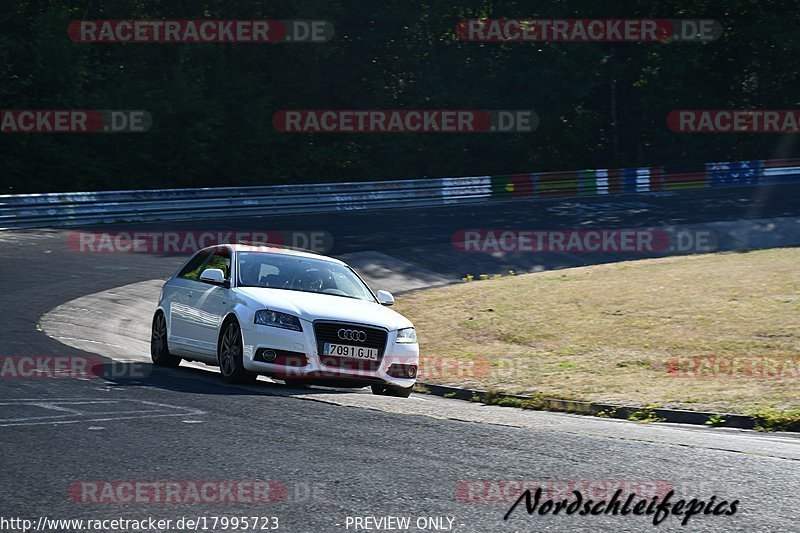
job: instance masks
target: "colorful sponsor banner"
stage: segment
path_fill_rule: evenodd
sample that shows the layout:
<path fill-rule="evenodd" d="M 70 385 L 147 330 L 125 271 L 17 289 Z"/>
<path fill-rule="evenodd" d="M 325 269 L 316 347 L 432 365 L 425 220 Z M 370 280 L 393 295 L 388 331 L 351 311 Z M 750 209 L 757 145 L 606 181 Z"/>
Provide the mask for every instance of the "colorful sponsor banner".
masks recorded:
<path fill-rule="evenodd" d="M 663 167 L 650 167 L 650 191 L 661 191 L 663 182 Z"/>
<path fill-rule="evenodd" d="M 498 199 L 569 197 L 576 196 L 589 196 L 628 193 L 643 193 L 697 189 L 701 188 L 783 183 L 800 178 L 800 159 L 778 159 L 774 160 L 755 160 L 615 169 L 585 169 L 576 171 L 529 173 L 486 177 L 484 184 L 488 183 L 491 196 Z M 467 179 L 472 180 L 477 178 L 446 178 L 443 182 L 450 180 L 454 183 Z M 444 197 L 464 195 L 447 192 Z"/>
<path fill-rule="evenodd" d="M 578 172 L 578 187 L 579 195 L 584 196 L 593 196 L 598 194 L 599 184 L 598 186 L 597 171 L 593 170 L 584 170 Z"/>
<path fill-rule="evenodd" d="M 620 175 L 622 190 L 622 192 L 627 193 L 637 193 L 637 169 L 633 168 L 627 168 L 625 169 L 620 169 Z"/>
<path fill-rule="evenodd" d="M 762 171 L 762 161 L 742 161 L 740 162 L 731 162 L 709 163 L 706 166 L 706 172 L 709 178 L 711 187 L 724 187 L 729 186 L 752 185 L 757 183 Z"/>
<path fill-rule="evenodd" d="M 524 198 L 534 196 L 533 174 L 516 174 L 508 176 L 496 176 L 491 178 L 491 189 L 493 197 Z"/>
<path fill-rule="evenodd" d="M 686 165 L 677 167 L 667 166 L 663 167 L 664 172 L 663 181 L 663 189 L 667 191 L 675 190 L 694 189 L 698 189 L 707 187 L 709 182 L 709 178 L 706 172 L 705 165 L 699 164 L 697 165 Z"/>
<path fill-rule="evenodd" d="M 562 196 L 577 196 L 578 192 L 578 173 L 574 171 L 568 172 L 552 172 L 542 173 L 538 175 L 538 180 L 540 196 L 544 198 Z"/>

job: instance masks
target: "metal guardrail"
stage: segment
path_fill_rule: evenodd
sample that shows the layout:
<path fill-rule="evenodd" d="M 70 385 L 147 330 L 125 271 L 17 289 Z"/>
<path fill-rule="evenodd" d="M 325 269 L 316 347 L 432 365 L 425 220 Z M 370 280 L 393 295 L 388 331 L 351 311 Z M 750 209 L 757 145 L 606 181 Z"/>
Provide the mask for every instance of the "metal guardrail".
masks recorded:
<path fill-rule="evenodd" d="M 103 223 L 198 219 L 280 213 L 295 214 L 403 207 L 423 207 L 471 202 L 483 202 L 499 199 L 544 198 L 669 191 L 688 189 L 759 185 L 800 182 L 800 160 L 757 160 L 670 167 L 646 167 L 627 169 L 603 169 L 490 176 L 388 181 L 246 187 L 111 191 L 67 193 L 0 195 L 0 229 L 86 225 Z"/>
<path fill-rule="evenodd" d="M 106 192 L 0 196 L 0 228 L 74 225 L 112 222 L 166 220 L 239 216 L 254 214 L 283 213 L 287 214 L 387 207 L 441 205 L 441 180 L 407 180 L 405 181 L 230 188 L 180 189 L 142 191 L 110 191 Z"/>

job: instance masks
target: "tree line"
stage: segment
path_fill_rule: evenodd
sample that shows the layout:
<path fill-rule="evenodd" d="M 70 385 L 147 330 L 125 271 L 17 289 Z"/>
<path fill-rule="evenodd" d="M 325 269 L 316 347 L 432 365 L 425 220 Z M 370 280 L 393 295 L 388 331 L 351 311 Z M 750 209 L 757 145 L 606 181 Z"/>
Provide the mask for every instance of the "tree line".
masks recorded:
<path fill-rule="evenodd" d="M 175 187 L 255 185 L 510 174 L 522 172 L 700 163 L 708 161 L 800 156 L 796 134 L 691 134 L 670 132 L 665 119 L 674 109 L 794 109 L 799 100 L 800 44 L 795 28 L 796 4 L 788 1 L 696 0 L 614 2 L 607 0 L 518 1 L 308 0 L 149 0 L 6 0 L 3 4 L 4 30 L 0 40 L 1 109 L 145 109 L 153 119 L 148 133 L 84 134 L 0 133 L 0 193 L 13 193 Z M 81 44 L 69 39 L 67 29 L 75 19 L 313 19 L 330 21 L 335 37 L 325 43 L 245 44 Z M 277 111 L 295 109 L 534 109 L 540 122 L 534 132 L 493 134 L 355 133 L 306 134 L 277 132 L 271 120 Z M 597 43 L 533 42 L 484 43 L 459 41 L 455 27 L 462 18 L 711 18 L 722 24 L 722 37 L 708 42 L 619 42 Z"/>

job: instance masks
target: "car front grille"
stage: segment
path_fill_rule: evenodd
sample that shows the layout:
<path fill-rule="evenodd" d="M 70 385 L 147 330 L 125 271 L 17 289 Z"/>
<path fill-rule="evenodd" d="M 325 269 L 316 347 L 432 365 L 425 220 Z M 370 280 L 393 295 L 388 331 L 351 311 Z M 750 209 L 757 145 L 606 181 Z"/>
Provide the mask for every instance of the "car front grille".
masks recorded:
<path fill-rule="evenodd" d="M 330 322 L 314 322 L 314 330 L 317 344 L 318 354 L 323 365 L 342 369 L 374 371 L 378 369 L 383 358 L 388 337 L 388 332 L 382 329 L 354 324 Z M 378 349 L 378 361 L 358 360 L 338 357 L 322 356 L 324 343 L 332 343 Z M 340 329 L 360 331 L 366 333 L 366 338 L 364 342 L 346 340 L 340 339 L 338 333 Z"/>
<path fill-rule="evenodd" d="M 379 361 L 358 360 L 339 357 L 327 356 L 321 356 L 320 361 L 324 366 L 341 370 L 361 371 L 372 372 L 377 371 L 380 367 L 381 362 Z"/>

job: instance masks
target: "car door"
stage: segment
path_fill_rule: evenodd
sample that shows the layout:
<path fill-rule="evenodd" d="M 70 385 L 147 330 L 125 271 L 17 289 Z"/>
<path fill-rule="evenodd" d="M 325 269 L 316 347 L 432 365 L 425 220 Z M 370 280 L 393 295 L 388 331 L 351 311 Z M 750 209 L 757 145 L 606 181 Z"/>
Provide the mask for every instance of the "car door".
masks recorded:
<path fill-rule="evenodd" d="M 168 321 L 168 342 L 171 350 L 175 351 L 179 355 L 186 352 L 193 355 L 197 350 L 197 344 L 193 337 L 194 321 L 194 314 L 190 302 L 199 284 L 199 278 L 201 273 L 212 254 L 212 250 L 201 250 L 194 255 L 184 266 L 181 270 L 170 282 L 170 290 L 165 295 L 164 307 L 167 311 Z"/>
<path fill-rule="evenodd" d="M 195 319 L 192 326 L 191 333 L 203 355 L 212 358 L 216 358 L 217 342 L 219 331 L 230 292 L 232 254 L 230 248 L 223 246 L 216 249 L 202 269 L 214 268 L 222 270 L 225 276 L 226 284 L 221 286 L 207 282 L 199 281 L 197 289 L 193 291 L 189 298 L 189 305 L 193 312 Z"/>

